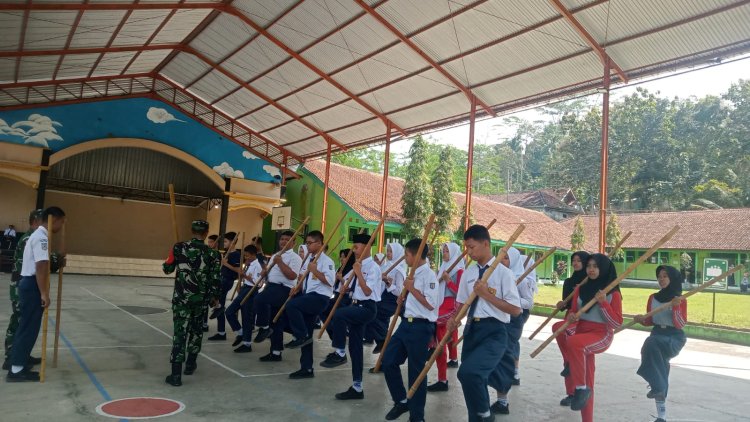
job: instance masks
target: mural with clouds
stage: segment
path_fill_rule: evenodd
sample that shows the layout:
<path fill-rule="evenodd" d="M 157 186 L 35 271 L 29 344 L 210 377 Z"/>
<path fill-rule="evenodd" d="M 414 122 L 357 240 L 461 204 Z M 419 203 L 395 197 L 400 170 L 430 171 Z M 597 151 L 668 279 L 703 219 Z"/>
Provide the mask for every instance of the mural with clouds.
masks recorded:
<path fill-rule="evenodd" d="M 6 142 L 50 148 L 53 153 L 83 142 L 106 138 L 139 138 L 153 140 L 179 149 L 197 158 L 221 175 L 271 183 L 279 172 L 278 168 L 171 107 L 155 100 L 137 98 L 9 111 L 0 111 L 0 142 Z"/>

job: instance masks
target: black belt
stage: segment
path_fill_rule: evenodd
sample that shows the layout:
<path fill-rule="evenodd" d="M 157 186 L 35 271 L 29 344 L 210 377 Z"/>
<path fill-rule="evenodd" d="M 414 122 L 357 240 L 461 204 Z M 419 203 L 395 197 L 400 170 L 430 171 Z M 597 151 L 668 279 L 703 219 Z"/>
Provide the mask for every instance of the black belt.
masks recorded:
<path fill-rule="evenodd" d="M 407 317 L 403 316 L 405 317 L 402 317 L 402 321 L 403 321 L 411 323 L 430 323 L 432 322 L 427 319 L 423 318 Z"/>
<path fill-rule="evenodd" d="M 375 301 L 373 300 L 352 300 L 352 304 L 357 305 L 364 305 L 370 303 L 370 302 L 375 303 Z"/>
<path fill-rule="evenodd" d="M 503 322 L 493 317 L 485 317 L 481 318 L 477 317 L 475 317 L 471 319 L 471 323 L 473 324 L 478 323 L 491 323 L 489 322 L 503 323 Z"/>

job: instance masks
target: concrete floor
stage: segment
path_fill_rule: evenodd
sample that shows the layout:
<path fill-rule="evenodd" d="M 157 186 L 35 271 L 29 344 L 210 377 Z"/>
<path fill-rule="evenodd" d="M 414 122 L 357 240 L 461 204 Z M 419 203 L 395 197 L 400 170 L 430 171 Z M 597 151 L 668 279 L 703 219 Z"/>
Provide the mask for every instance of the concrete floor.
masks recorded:
<path fill-rule="evenodd" d="M 130 397 L 165 397 L 183 402 L 186 406 L 183 412 L 171 418 L 187 421 L 207 420 L 236 421 L 249 419 L 263 421 L 381 421 L 392 404 L 382 375 L 365 374 L 365 400 L 357 402 L 338 402 L 332 395 L 349 387 L 351 380 L 349 365 L 332 370 L 316 367 L 316 379 L 291 381 L 286 376 L 298 368 L 299 351 L 286 351 L 282 363 L 261 363 L 256 359 L 270 349 L 268 343 L 254 345 L 254 353 L 239 355 L 232 352 L 230 341 L 219 344 L 205 342 L 196 375 L 183 377 L 183 387 L 175 388 L 163 383 L 169 369 L 171 327 L 170 301 L 172 290 L 171 281 L 159 279 L 65 275 L 59 368 L 48 370 L 46 383 L 0 384 L 0 420 L 7 422 L 53 417 L 55 421 L 108 420 L 95 412 L 96 406 L 107 400 Z M 668 406 L 670 421 L 750 421 L 750 348 L 690 339 L 683 353 L 674 361 Z M 610 351 L 597 358 L 596 419 L 607 421 L 650 421 L 654 419 L 653 401 L 646 399 L 647 385 L 635 372 L 638 366 L 639 349 L 647 333 L 628 331 L 618 334 Z M 525 339 L 542 319 L 531 317 L 522 343 L 522 385 L 511 392 L 511 416 L 498 417 L 498 421 L 579 421 L 579 415 L 557 405 L 563 394 L 559 353 L 554 344 L 533 360 L 527 355 L 546 335 L 532 341 Z M 449 370 L 451 392 L 428 395 L 426 419 L 432 421 L 466 421 L 465 407 L 454 370 Z M 325 335 L 315 346 L 316 361 L 321 361 L 330 350 L 330 344 Z M 0 327 L 7 327 L 9 304 L 5 293 L 0 302 Z M 161 313 L 143 314 L 130 306 L 163 308 Z M 366 368 L 374 364 L 376 357 L 365 348 Z M 0 284 L 7 285 L 9 275 L 1 274 Z M 51 346 L 54 329 L 51 322 L 49 341 Z M 38 340 L 34 356 L 40 355 Z M 210 334 L 216 330 L 213 320 Z M 435 368 L 429 376 L 434 380 Z"/>

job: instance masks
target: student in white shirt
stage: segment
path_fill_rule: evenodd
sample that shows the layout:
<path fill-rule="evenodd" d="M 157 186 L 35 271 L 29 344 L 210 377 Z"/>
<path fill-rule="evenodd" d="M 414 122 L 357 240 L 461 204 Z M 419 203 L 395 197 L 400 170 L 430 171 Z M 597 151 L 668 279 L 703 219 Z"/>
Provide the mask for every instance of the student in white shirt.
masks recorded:
<path fill-rule="evenodd" d="M 252 334 L 254 326 L 253 320 L 254 315 L 253 308 L 254 298 L 258 293 L 257 288 L 253 293 L 251 297 L 246 301 L 244 305 L 241 304 L 244 299 L 251 291 L 256 282 L 260 281 L 262 268 L 257 259 L 258 249 L 253 245 L 246 245 L 243 250 L 245 266 L 244 272 L 240 267 L 232 267 L 232 269 L 238 273 L 242 273 L 240 280 L 241 286 L 238 294 L 226 310 L 226 318 L 229 324 L 236 336 L 233 347 L 241 345 L 234 350 L 235 353 L 247 353 L 252 351 Z M 240 310 L 242 313 L 242 321 L 241 326 L 237 316 Z"/>
<path fill-rule="evenodd" d="M 12 345 L 10 360 L 10 368 L 6 377 L 7 382 L 39 381 L 39 373 L 31 370 L 28 364 L 30 353 L 33 348 L 38 336 L 44 309 L 50 305 L 51 301 L 49 295 L 49 276 L 50 254 L 48 238 L 48 231 L 58 233 L 64 225 L 65 219 L 65 212 L 57 206 L 45 209 L 42 215 L 42 224 L 32 233 L 27 242 L 24 251 L 20 282 L 18 283 L 20 314 L 19 325 Z M 50 215 L 52 219 L 52 227 L 47 227 Z"/>
<path fill-rule="evenodd" d="M 352 304 L 347 307 L 337 309 L 332 319 L 333 333 L 332 347 L 336 350 L 328 356 L 321 366 L 328 368 L 337 367 L 347 362 L 345 350 L 348 336 L 348 345 L 352 363 L 352 370 L 353 384 L 347 391 L 334 395 L 339 400 L 364 399 L 362 384 L 363 360 L 363 344 L 364 326 L 375 319 L 377 311 L 377 302 L 381 301 L 382 284 L 380 267 L 370 256 L 370 250 L 365 249 L 371 237 L 366 234 L 356 234 L 353 240 L 354 253 L 358 258 L 353 267 L 353 277 L 350 287 L 352 294 Z M 345 279 L 349 279 L 350 273 Z"/>
<path fill-rule="evenodd" d="M 464 233 L 464 243 L 470 257 L 475 263 L 469 266 L 463 274 L 456 300 L 459 307 L 468 301 L 472 291 L 477 295 L 468 312 L 461 358 L 461 364 L 457 376 L 461 383 L 470 422 L 479 421 L 494 421 L 494 416 L 490 410 L 488 384 L 499 385 L 503 378 L 512 377 L 514 373 L 506 374 L 496 374 L 496 369 L 508 345 L 507 326 L 511 317 L 521 314 L 519 295 L 511 271 L 499 264 L 486 282 L 479 282 L 494 260 L 490 246 L 491 238 L 486 227 L 479 225 L 473 225 Z M 448 332 L 456 328 L 460 323 L 452 319 L 448 321 Z"/>
<path fill-rule="evenodd" d="M 374 354 L 379 354 L 381 350 L 391 319 L 397 307 L 397 298 L 403 287 L 403 283 L 406 276 L 406 265 L 403 261 L 396 267 L 387 274 L 383 274 L 381 278 L 384 284 L 381 296 L 381 300 L 378 304 L 377 315 L 375 320 L 367 325 L 365 329 L 365 341 L 371 340 L 375 342 L 375 347 L 372 352 Z M 404 247 L 397 243 L 389 243 L 386 248 L 386 259 L 383 265 L 381 265 L 381 270 L 385 271 L 397 261 L 404 256 Z"/>
<path fill-rule="evenodd" d="M 409 385 L 412 385 L 422 370 L 428 358 L 428 346 L 435 333 L 435 326 L 441 301 L 442 289 L 435 274 L 427 262 L 428 247 L 423 249 L 421 256 L 417 256 L 421 239 L 412 239 L 406 245 L 406 264 L 410 267 L 417 266 L 414 276 L 406 279 L 403 288 L 408 291 L 403 305 L 404 312 L 400 324 L 391 338 L 382 360 L 382 368 L 394 406 L 386 416 L 386 420 L 394 420 L 404 413 L 410 412 L 410 421 L 424 421 L 424 408 L 426 400 L 426 378 L 420 385 L 412 398 L 407 400 L 405 387 L 403 383 L 400 366 L 408 359 L 408 373 Z"/>
<path fill-rule="evenodd" d="M 281 361 L 281 353 L 283 349 L 283 327 L 271 326 L 272 319 L 289 296 L 289 292 L 295 286 L 302 262 L 300 256 L 293 250 L 294 232 L 286 231 L 281 234 L 279 241 L 279 247 L 282 251 L 289 242 L 293 242 L 284 254 L 278 253 L 274 254 L 270 260 L 268 265 L 273 267 L 263 273 L 266 277 L 265 289 L 256 296 L 253 304 L 256 314 L 256 325 L 260 328 L 254 340 L 255 343 L 260 343 L 271 336 L 271 352 L 261 357 L 260 361 L 267 362 Z"/>
<path fill-rule="evenodd" d="M 287 304 L 284 317 L 295 338 L 284 346 L 291 349 L 302 347 L 302 351 L 300 359 L 301 369 L 289 375 L 290 379 L 302 379 L 314 377 L 313 366 L 313 332 L 316 318 L 327 306 L 333 294 L 333 285 L 335 281 L 335 265 L 332 259 L 323 252 L 324 236 L 321 231 L 310 231 L 306 237 L 306 245 L 309 252 L 309 259 L 303 263 L 300 275 L 305 277 L 290 294 L 294 296 Z"/>

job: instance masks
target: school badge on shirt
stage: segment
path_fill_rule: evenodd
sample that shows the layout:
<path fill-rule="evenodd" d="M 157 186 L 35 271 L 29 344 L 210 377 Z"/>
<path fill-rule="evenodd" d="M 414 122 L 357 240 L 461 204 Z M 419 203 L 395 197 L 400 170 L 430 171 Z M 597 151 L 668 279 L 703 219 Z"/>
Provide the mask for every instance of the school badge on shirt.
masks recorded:
<path fill-rule="evenodd" d="M 435 289 L 436 285 L 436 283 L 432 282 L 431 281 L 429 288 L 431 289 Z"/>

